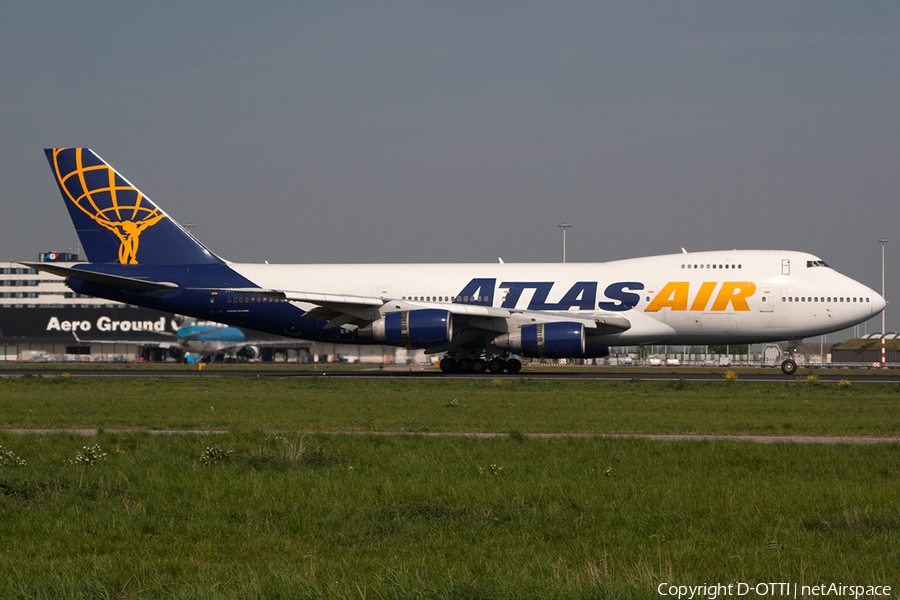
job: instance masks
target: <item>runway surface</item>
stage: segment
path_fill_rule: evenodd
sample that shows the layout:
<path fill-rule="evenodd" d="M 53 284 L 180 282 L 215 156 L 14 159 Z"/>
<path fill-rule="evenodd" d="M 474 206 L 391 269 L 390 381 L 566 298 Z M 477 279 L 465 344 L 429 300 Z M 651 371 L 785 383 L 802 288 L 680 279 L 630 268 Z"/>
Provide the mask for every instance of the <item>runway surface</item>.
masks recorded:
<path fill-rule="evenodd" d="M 412 367 L 367 368 L 358 370 L 330 369 L 317 370 L 307 369 L 292 369 L 289 365 L 280 368 L 230 367 L 219 368 L 214 365 L 204 370 L 193 370 L 132 366 L 127 368 L 83 369 L 73 366 L 60 365 L 48 368 L 0 368 L 0 376 L 53 376 L 66 375 L 74 377 L 169 377 L 192 378 L 227 377 L 260 378 L 288 378 L 313 377 L 378 379 L 391 378 L 440 379 L 563 380 L 612 381 L 635 380 L 658 381 L 726 381 L 724 368 L 700 371 L 669 369 L 653 371 L 624 368 L 580 371 L 561 368 L 557 370 L 530 370 L 526 368 L 516 375 L 505 374 L 457 374 L 447 375 L 435 370 Z M 768 382 L 806 381 L 809 375 L 815 375 L 819 382 L 900 383 L 900 370 L 874 370 L 869 371 L 837 369 L 804 370 L 789 376 L 783 374 L 778 367 L 766 370 L 752 370 L 745 372 L 740 369 L 733 369 L 741 381 Z"/>

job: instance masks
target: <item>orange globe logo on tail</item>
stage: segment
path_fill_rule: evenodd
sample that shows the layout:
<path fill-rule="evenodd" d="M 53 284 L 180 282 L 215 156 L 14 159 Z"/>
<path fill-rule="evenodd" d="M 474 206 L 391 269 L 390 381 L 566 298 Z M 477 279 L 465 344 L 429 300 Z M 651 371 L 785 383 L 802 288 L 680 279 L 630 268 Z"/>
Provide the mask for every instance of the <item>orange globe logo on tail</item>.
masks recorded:
<path fill-rule="evenodd" d="M 141 233 L 168 216 L 106 164 L 84 164 L 85 155 L 80 148 L 75 151 L 74 164 L 58 159 L 63 149 L 55 149 L 53 164 L 57 178 L 69 200 L 96 223 L 114 233 L 120 241 L 118 259 L 121 264 L 138 264 L 137 256 Z"/>

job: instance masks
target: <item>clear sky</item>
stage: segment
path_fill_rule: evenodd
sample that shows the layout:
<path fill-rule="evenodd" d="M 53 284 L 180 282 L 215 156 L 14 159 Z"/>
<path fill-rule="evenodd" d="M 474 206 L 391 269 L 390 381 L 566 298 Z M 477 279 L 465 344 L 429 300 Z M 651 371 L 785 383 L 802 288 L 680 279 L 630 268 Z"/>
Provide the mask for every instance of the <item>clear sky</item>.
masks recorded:
<path fill-rule="evenodd" d="M 887 298 L 894 298 L 900 262 L 900 86 L 900 2 L 636 1 L 614 3 L 584 2 L 8 2 L 0 4 L 0 260 L 32 259 L 42 250 L 74 249 L 77 240 L 43 154 L 44 146 L 90 146 L 178 221 L 197 225 L 193 232 L 218 255 L 241 262 L 490 262 L 559 261 L 562 253 L 561 223 L 568 222 L 568 260 L 601 261 L 644 255 L 730 248 L 792 249 L 812 252 L 842 272 L 880 290 L 881 237 L 887 237 Z M 888 330 L 900 331 L 900 310 L 888 308 Z"/>

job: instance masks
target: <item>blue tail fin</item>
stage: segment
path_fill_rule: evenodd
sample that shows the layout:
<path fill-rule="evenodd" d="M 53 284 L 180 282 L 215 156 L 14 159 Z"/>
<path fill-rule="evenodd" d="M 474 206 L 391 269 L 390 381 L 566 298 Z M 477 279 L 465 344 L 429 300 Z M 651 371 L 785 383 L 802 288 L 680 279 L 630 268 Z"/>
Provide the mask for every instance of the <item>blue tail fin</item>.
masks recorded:
<path fill-rule="evenodd" d="M 199 242 L 90 149 L 82 148 L 44 149 L 87 257 L 93 263 L 143 264 L 147 265 L 213 263 L 222 261 Z"/>

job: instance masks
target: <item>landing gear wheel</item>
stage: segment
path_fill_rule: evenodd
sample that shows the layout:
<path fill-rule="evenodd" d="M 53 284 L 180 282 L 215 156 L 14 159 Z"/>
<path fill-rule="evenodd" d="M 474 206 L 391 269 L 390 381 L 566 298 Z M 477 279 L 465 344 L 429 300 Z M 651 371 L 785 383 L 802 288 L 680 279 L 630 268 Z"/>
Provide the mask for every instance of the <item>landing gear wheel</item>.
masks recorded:
<path fill-rule="evenodd" d="M 450 357 L 444 357 L 439 364 L 440 368 L 443 373 L 453 373 L 456 371 L 457 367 L 456 361 Z"/>
<path fill-rule="evenodd" d="M 782 362 L 781 368 L 784 374 L 791 375 L 795 373 L 797 369 L 797 365 L 795 361 L 791 359 L 788 359 Z"/>
<path fill-rule="evenodd" d="M 506 370 L 511 374 L 516 374 L 520 371 L 522 367 L 522 363 L 517 359 L 509 359 L 506 364 Z"/>
<path fill-rule="evenodd" d="M 466 358 L 462 358 L 457 361 L 457 371 L 461 373 L 468 373 L 472 372 L 473 363 L 472 359 Z"/>
<path fill-rule="evenodd" d="M 472 359 L 472 364 L 471 369 L 473 373 L 478 374 L 483 374 L 486 369 L 486 363 L 484 359 L 480 358 Z"/>
<path fill-rule="evenodd" d="M 505 361 L 499 358 L 494 358 L 489 361 L 487 367 L 491 374 L 499 374 L 503 372 L 507 365 Z"/>

